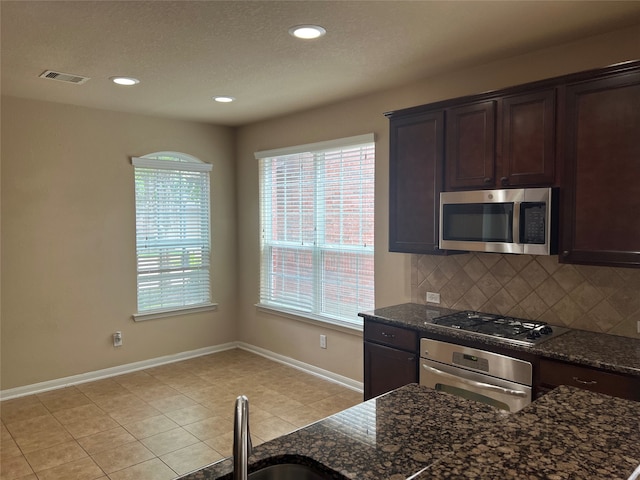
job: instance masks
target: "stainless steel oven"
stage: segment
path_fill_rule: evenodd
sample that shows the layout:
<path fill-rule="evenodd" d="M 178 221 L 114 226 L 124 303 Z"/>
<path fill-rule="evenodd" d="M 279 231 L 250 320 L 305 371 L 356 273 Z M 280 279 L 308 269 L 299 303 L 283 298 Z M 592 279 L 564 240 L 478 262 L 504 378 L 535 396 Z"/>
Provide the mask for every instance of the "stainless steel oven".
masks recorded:
<path fill-rule="evenodd" d="M 488 404 L 500 409 L 516 412 L 532 402 L 532 364 L 522 360 L 498 354 L 440 341 L 423 338 L 420 343 L 420 383 L 440 391 Z"/>

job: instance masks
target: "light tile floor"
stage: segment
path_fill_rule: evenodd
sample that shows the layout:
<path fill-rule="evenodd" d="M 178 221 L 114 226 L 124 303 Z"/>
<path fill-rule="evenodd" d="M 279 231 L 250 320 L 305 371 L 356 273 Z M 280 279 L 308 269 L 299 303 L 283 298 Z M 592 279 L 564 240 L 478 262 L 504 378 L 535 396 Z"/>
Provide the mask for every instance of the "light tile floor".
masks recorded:
<path fill-rule="evenodd" d="M 249 397 L 251 433 L 254 445 L 267 441 L 361 402 L 362 394 L 243 350 L 235 349 L 80 385 L 1 402 L 0 480 L 95 480 L 169 480 L 231 455 L 234 401 L 240 393 Z"/>

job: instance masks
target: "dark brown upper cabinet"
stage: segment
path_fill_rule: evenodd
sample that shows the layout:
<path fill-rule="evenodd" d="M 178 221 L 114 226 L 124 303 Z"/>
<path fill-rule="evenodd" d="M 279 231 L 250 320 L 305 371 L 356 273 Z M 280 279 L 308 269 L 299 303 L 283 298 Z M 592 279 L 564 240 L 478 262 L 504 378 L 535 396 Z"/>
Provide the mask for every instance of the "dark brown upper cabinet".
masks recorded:
<path fill-rule="evenodd" d="M 390 118 L 389 223 L 389 252 L 434 253 L 438 247 L 439 217 L 439 194 L 442 189 L 443 165 L 444 116 L 442 111 Z"/>
<path fill-rule="evenodd" d="M 495 181 L 495 133 L 496 111 L 495 101 L 487 101 L 446 109 L 446 169 L 445 184 L 447 190 L 462 188 L 487 188 L 493 186 Z"/>
<path fill-rule="evenodd" d="M 563 144 L 565 162 L 563 203 L 562 204 L 560 262 L 599 265 L 640 267 L 640 64 L 633 68 L 620 67 L 602 78 L 568 84 L 563 92 L 565 108 Z"/>
<path fill-rule="evenodd" d="M 501 105 L 499 123 L 503 127 L 499 132 L 501 149 L 497 155 L 497 185 L 502 187 L 517 186 L 552 186 L 555 181 L 555 159 L 556 125 L 555 121 L 556 103 L 556 88 L 551 88 L 542 91 L 506 97 L 500 100 Z"/>
<path fill-rule="evenodd" d="M 640 60 L 578 73 L 466 97 L 453 99 L 386 113 L 390 120 L 390 176 L 389 251 L 412 253 L 452 253 L 438 249 L 439 223 L 439 195 L 441 191 L 451 190 L 557 186 L 560 191 L 560 261 L 564 263 L 635 267 L 640 267 L 640 106 Z"/>
<path fill-rule="evenodd" d="M 446 167 L 445 190 L 499 188 L 533 186 L 552 186 L 555 181 L 555 104 L 556 100 L 555 87 L 543 90 L 508 96 L 447 109 L 446 114 L 446 142 L 445 163 Z"/>

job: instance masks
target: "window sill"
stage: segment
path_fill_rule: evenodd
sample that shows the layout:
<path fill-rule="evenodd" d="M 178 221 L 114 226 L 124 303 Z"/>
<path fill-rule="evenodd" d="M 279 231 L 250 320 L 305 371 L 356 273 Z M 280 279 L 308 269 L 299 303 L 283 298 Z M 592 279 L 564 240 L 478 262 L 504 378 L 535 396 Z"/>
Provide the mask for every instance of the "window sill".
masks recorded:
<path fill-rule="evenodd" d="M 256 308 L 260 311 L 277 315 L 286 318 L 318 326 L 326 327 L 330 329 L 352 334 L 357 334 L 363 332 L 363 325 L 334 319 L 327 317 L 323 317 L 282 308 L 278 308 L 273 306 L 262 304 L 255 304 Z"/>
<path fill-rule="evenodd" d="M 207 311 L 214 311 L 218 309 L 218 304 L 213 303 L 207 304 L 190 307 L 185 307 L 176 309 L 160 310 L 144 313 L 139 313 L 133 314 L 133 319 L 137 322 L 169 317 L 174 316 L 196 313 Z"/>

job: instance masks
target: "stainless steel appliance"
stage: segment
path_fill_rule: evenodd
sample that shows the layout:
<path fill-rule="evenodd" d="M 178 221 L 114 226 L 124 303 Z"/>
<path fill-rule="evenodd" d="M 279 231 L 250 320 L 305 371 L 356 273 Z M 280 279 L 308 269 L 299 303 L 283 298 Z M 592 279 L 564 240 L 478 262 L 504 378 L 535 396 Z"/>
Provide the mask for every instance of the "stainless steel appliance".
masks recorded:
<path fill-rule="evenodd" d="M 557 188 L 526 188 L 524 189 L 512 189 L 442 192 L 440 196 L 440 231 L 439 248 L 447 249 L 520 254 L 551 255 L 557 253 Z"/>
<path fill-rule="evenodd" d="M 566 327 L 552 326 L 544 322 L 523 319 L 507 316 L 471 311 L 461 311 L 451 314 L 438 317 L 429 322 L 430 324 L 463 331 L 482 336 L 489 336 L 506 343 L 527 346 L 539 344 L 549 339 L 569 331 Z"/>
<path fill-rule="evenodd" d="M 498 354 L 430 339 L 422 338 L 420 344 L 420 383 L 440 391 L 488 404 L 497 408 L 513 412 L 520 410 L 531 402 L 532 392 L 532 365 L 528 362 Z"/>

